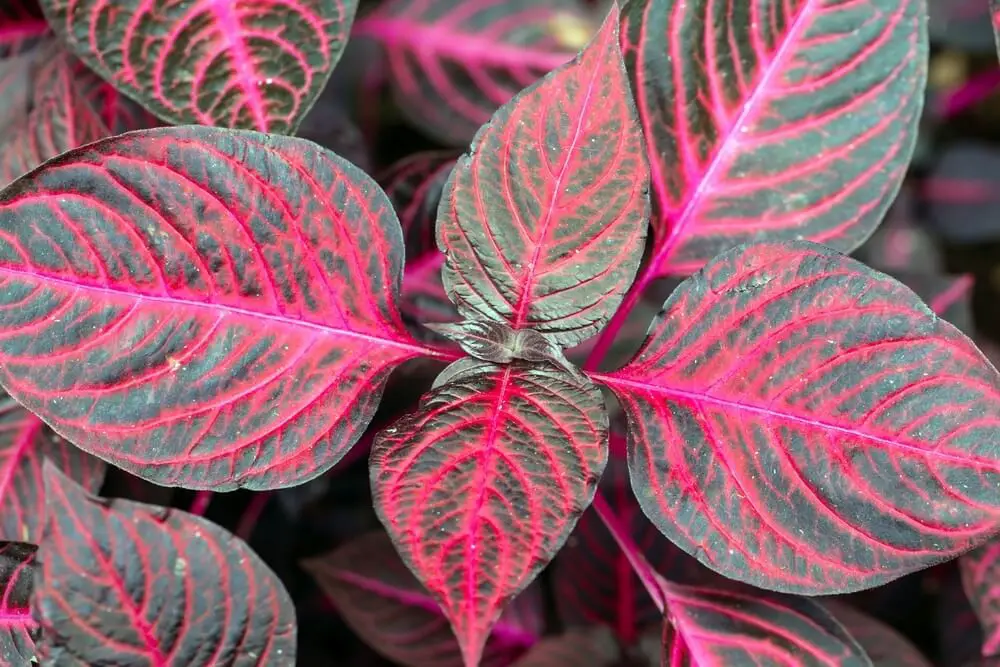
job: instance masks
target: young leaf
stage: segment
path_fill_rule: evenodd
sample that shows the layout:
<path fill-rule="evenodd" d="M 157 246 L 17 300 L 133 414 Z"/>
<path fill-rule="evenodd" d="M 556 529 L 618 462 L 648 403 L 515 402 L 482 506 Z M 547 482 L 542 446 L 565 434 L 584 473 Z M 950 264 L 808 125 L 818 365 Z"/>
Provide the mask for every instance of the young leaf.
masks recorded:
<path fill-rule="evenodd" d="M 959 561 L 963 587 L 968 598 L 972 605 L 983 631 L 982 656 L 1000 656 L 1000 541 L 995 540 L 963 556 Z"/>
<path fill-rule="evenodd" d="M 592 627 L 585 629 L 575 629 L 561 635 L 547 638 L 535 645 L 529 653 L 512 665 L 512 667 L 597 667 L 615 667 L 618 663 L 619 651 L 613 635 L 604 627 Z"/>
<path fill-rule="evenodd" d="M 444 144 L 465 146 L 495 110 L 546 73 L 567 62 L 589 37 L 590 28 L 575 0 L 389 0 L 357 23 L 352 36 L 374 38 L 382 44 L 386 54 L 389 78 L 398 108 L 416 125 Z"/>
<path fill-rule="evenodd" d="M 105 464 L 51 433 L 40 419 L 8 397 L 0 395 L 0 539 L 37 543 L 40 539 L 44 512 L 42 468 L 46 459 L 56 465 L 69 477 L 91 492 L 96 492 L 102 484 L 106 468 Z"/>
<path fill-rule="evenodd" d="M 400 559 L 387 535 L 381 530 L 361 537 L 327 555 L 306 561 L 302 564 L 313 576 L 353 630 L 373 648 L 392 660 L 408 667 L 460 667 L 463 663 L 461 652 L 451 627 L 435 600 L 431 598 Z M 542 632 L 542 601 L 538 587 L 529 587 L 512 602 L 493 629 L 485 646 L 481 662 L 481 667 L 505 667 L 535 644 Z"/>
<path fill-rule="evenodd" d="M 855 639 L 868 656 L 874 667 L 933 667 L 930 663 L 911 642 L 890 626 L 842 602 L 835 600 L 823 600 L 822 605 L 847 631 L 850 636 Z"/>
<path fill-rule="evenodd" d="M 651 266 L 652 275 L 691 273 L 725 249 L 750 241 L 807 238 L 848 252 L 858 246 L 880 222 L 898 190 L 914 148 L 927 74 L 926 10 L 924 0 L 870 0 L 846 3 L 839 0 L 811 0 L 720 2 L 709 0 L 633 0 L 627 7 L 623 27 L 625 53 L 649 149 L 655 210 L 653 225 L 656 243 Z"/>
<path fill-rule="evenodd" d="M 303 483 L 328 469 L 349 450 L 372 418 L 388 374 L 399 363 L 428 351 L 406 335 L 395 306 L 402 268 L 402 236 L 388 200 L 374 182 L 354 166 L 307 141 L 248 132 L 189 126 L 131 133 L 89 145 L 49 162 L 0 193 L 0 277 L 4 296 L 0 313 L 0 381 L 11 395 L 79 447 L 152 482 L 200 489 L 271 488 Z"/>
<path fill-rule="evenodd" d="M 648 173 L 640 130 L 621 57 L 618 36 L 618 10 L 615 4 L 599 33 L 575 60 L 551 73 L 507 103 L 477 135 L 470 153 L 460 158 L 446 188 L 439 212 L 438 245 L 447 257 L 442 276 L 446 290 L 466 318 L 505 321 L 514 329 L 534 328 L 564 347 L 579 343 L 600 329 L 617 307 L 633 279 L 641 257 L 648 213 Z"/>
<path fill-rule="evenodd" d="M 0 58 L 7 58 L 30 49 L 49 33 L 49 27 L 36 0 L 4 0 L 0 7 Z"/>
<path fill-rule="evenodd" d="M 494 623 L 509 600 L 526 587 L 562 546 L 582 512 L 592 499 L 607 458 L 608 419 L 600 391 L 589 382 L 554 367 L 515 362 L 502 366 L 465 358 L 446 368 L 415 414 L 405 417 L 377 435 L 370 459 L 373 498 L 376 511 L 408 567 L 416 574 L 446 614 L 460 643 L 467 667 L 476 665 Z"/>
<path fill-rule="evenodd" d="M 46 16 L 60 39 L 93 70 L 164 120 L 173 124 L 199 124 L 292 134 L 323 89 L 344 48 L 358 0 L 298 0 L 294 3 L 271 0 L 215 0 L 211 2 L 185 2 L 178 0 L 117 0 L 112 6 L 102 0 L 40 0 Z"/>
<path fill-rule="evenodd" d="M 637 356 L 621 370 L 596 378 L 606 382 L 618 397 L 629 422 L 629 464 L 633 487 L 644 512 L 671 541 L 723 575 L 768 589 L 811 594 L 843 593 L 871 587 L 955 556 L 994 534 L 1000 522 L 1000 458 L 994 444 L 1000 437 L 1000 376 L 968 338 L 932 313 L 910 290 L 887 276 L 824 247 L 805 241 L 743 246 L 722 255 L 684 283 L 670 296 Z"/>
<path fill-rule="evenodd" d="M 34 609 L 42 629 L 38 647 L 43 664 L 89 665 L 104 664 L 195 665 L 286 665 L 295 664 L 296 636 L 295 611 L 289 595 L 275 575 L 243 541 L 204 519 L 181 511 L 122 500 L 105 500 L 91 495 L 47 462 L 44 469 L 47 521 L 40 549 L 40 567 L 35 579 Z"/>
<path fill-rule="evenodd" d="M 35 545 L 17 542 L 0 542 L 0 665 L 7 667 L 28 667 L 37 663 L 35 652 L 35 639 L 37 624 L 31 613 L 31 598 L 36 565 L 35 561 L 37 549 Z"/>

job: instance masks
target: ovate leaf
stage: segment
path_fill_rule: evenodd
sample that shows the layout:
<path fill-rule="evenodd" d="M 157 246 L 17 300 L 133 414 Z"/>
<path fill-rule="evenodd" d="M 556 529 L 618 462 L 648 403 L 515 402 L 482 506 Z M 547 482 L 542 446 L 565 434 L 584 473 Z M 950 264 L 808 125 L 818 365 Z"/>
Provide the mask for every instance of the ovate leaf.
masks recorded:
<path fill-rule="evenodd" d="M 438 246 L 448 257 L 442 273 L 447 292 L 466 318 L 505 321 L 514 329 L 534 328 L 565 347 L 590 337 L 608 320 L 631 283 L 641 257 L 648 212 L 648 168 L 618 41 L 618 9 L 614 5 L 602 29 L 576 59 L 545 77 L 504 106 L 477 135 L 470 153 L 459 159 L 442 199 L 438 224 Z"/>
<path fill-rule="evenodd" d="M 292 134 L 320 94 L 343 50 L 358 0 L 215 0 L 211 2 L 186 2 L 179 0 L 118 0 L 110 4 L 101 0 L 41 0 L 45 14 L 56 33 L 86 64 L 122 91 L 173 125 L 193 123 Z"/>
<path fill-rule="evenodd" d="M 720 256 L 682 284 L 668 299 L 636 358 L 607 378 L 629 420 L 629 464 L 633 487 L 644 511 L 672 542 L 725 576 L 777 591 L 827 595 L 869 588 L 958 555 L 996 532 L 1000 515 L 1000 455 L 995 445 L 1000 437 L 1000 376 L 966 336 L 937 317 L 905 286 L 827 248 L 803 241 L 743 246 Z"/>
<path fill-rule="evenodd" d="M 7 667 L 30 667 L 37 664 L 35 653 L 35 639 L 38 625 L 31 614 L 31 597 L 34 587 L 33 582 L 36 566 L 35 562 L 37 549 L 36 545 L 17 542 L 0 542 L 0 665 Z"/>
<path fill-rule="evenodd" d="M 649 149 L 655 210 L 653 222 L 656 244 L 651 264 L 654 275 L 691 273 L 725 249 L 753 240 L 807 238 L 848 252 L 860 245 L 879 223 L 898 190 L 914 148 L 927 74 L 926 6 L 924 0 L 870 0 L 846 3 L 839 0 L 746 0 L 736 3 L 707 0 L 634 0 L 628 4 L 623 28 L 626 56 Z"/>
<path fill-rule="evenodd" d="M 90 495 L 48 463 L 44 471 L 47 519 L 40 550 L 40 568 L 35 580 L 34 607 L 42 629 L 38 646 L 42 664 L 77 665 L 117 664 L 182 665 L 290 665 L 295 663 L 296 637 L 295 611 L 289 595 L 275 575 L 243 541 L 204 519 L 181 511 L 122 500 L 106 500 Z"/>
<path fill-rule="evenodd" d="M 572 630 L 562 635 L 547 638 L 538 643 L 528 654 L 513 664 L 513 667 L 580 667 L 584 665 L 588 667 L 614 667 L 618 664 L 619 650 L 614 637 L 608 629 L 601 627 Z"/>
<path fill-rule="evenodd" d="M 1000 541 L 995 540 L 965 555 L 959 560 L 963 587 L 983 630 L 982 655 L 987 656 L 1000 656 Z"/>
<path fill-rule="evenodd" d="M 408 667 L 461 667 L 463 661 L 459 645 L 448 621 L 437 604 L 404 565 L 387 535 L 382 531 L 376 531 L 350 542 L 327 555 L 311 559 L 303 563 L 335 605 L 350 627 L 373 648 L 392 660 Z M 505 667 L 535 644 L 542 632 L 542 602 L 539 588 L 529 587 L 511 603 L 498 622 L 486 643 L 481 661 L 482 667 Z"/>
<path fill-rule="evenodd" d="M 866 652 L 874 667 L 933 667 L 930 663 L 910 641 L 890 626 L 842 602 L 834 600 L 824 600 L 822 604 Z"/>
<path fill-rule="evenodd" d="M 377 435 L 371 455 L 371 479 L 375 509 L 408 567 L 414 572 L 443 610 L 457 635 L 467 667 L 476 665 L 491 629 L 508 601 L 525 588 L 563 545 L 581 513 L 591 501 L 606 461 L 608 420 L 600 391 L 588 381 L 554 367 L 516 362 L 502 366 L 466 358 L 446 368 L 417 410 Z"/>
<path fill-rule="evenodd" d="M 402 235 L 385 195 L 360 169 L 304 140 L 192 126 L 131 133 L 93 144 L 53 160 L 0 193 L 0 384 L 76 446 L 157 484 L 222 490 L 240 486 L 263 489 L 302 483 L 326 471 L 348 451 L 370 421 L 390 370 L 426 350 L 406 335 L 395 306 L 402 268 Z"/>
<path fill-rule="evenodd" d="M 358 22 L 353 35 L 377 39 L 384 48 L 390 82 L 398 107 L 414 124 L 444 143 L 464 147 L 495 110 L 546 73 L 570 60 L 589 37 L 591 28 L 578 3 L 571 0 L 388 0 Z"/>

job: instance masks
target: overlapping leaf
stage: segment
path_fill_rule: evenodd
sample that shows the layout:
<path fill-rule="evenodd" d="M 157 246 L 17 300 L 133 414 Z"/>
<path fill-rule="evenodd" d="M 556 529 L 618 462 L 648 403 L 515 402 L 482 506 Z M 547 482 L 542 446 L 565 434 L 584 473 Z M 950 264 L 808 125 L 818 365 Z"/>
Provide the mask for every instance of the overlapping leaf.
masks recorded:
<path fill-rule="evenodd" d="M 1000 0 L 990 0 L 990 12 L 996 46 L 998 53 L 1000 53 Z"/>
<path fill-rule="evenodd" d="M 705 0 L 635 0 L 628 5 L 623 30 L 627 60 L 649 149 L 655 210 L 653 225 L 657 242 L 651 269 L 653 275 L 692 273 L 722 250 L 750 241 L 806 238 L 845 250 L 853 250 L 876 227 L 897 192 L 914 147 L 926 79 L 927 59 L 926 10 L 924 0 L 870 0 L 846 3 L 839 0 L 750 0 L 734 3 Z"/>
<path fill-rule="evenodd" d="M 376 38 L 383 46 L 388 66 L 388 75 L 398 107 L 410 120 L 432 136 L 447 144 L 463 147 L 499 107 L 543 75 L 570 60 L 576 51 L 586 43 L 591 28 L 578 3 L 571 0 L 389 0 L 357 23 L 354 36 Z"/>
<path fill-rule="evenodd" d="M 822 604 L 866 653 L 874 667 L 932 667 L 931 663 L 911 642 L 890 626 L 842 602 L 826 599 Z"/>
<path fill-rule="evenodd" d="M 963 587 L 968 598 L 972 605 L 983 631 L 982 654 L 986 656 L 1000 656 L 1000 541 L 994 541 L 965 555 L 959 561 L 961 570 Z"/>
<path fill-rule="evenodd" d="M 459 667 L 463 664 L 460 649 L 450 625 L 435 600 L 431 598 L 400 559 L 387 535 L 380 530 L 357 539 L 328 555 L 312 559 L 303 563 L 334 603 L 352 629 L 372 647 L 390 659 L 408 667 Z M 483 651 L 481 667 L 505 667 L 535 644 L 542 631 L 540 590 L 530 587 L 512 602 L 493 629 Z"/>
<path fill-rule="evenodd" d="M 124 93 L 137 100 L 161 118 L 173 124 L 195 123 L 291 134 L 320 94 L 343 50 L 358 0 L 218 0 L 211 2 L 185 2 L 181 0 L 121 0 L 112 4 L 99 0 L 41 0 L 42 7 L 56 34 L 89 66 Z"/>
<path fill-rule="evenodd" d="M 35 639 L 37 624 L 31 614 L 31 599 L 37 547 L 31 544 L 16 542 L 0 542 L 0 664 L 4 667 L 29 667 L 38 663 L 35 657 Z"/>
<path fill-rule="evenodd" d="M 427 253 L 438 254 L 435 230 L 438 209 L 443 190 L 459 156 L 456 152 L 443 150 L 416 153 L 394 164 L 378 179 L 392 203 L 400 220 L 406 242 L 408 260 L 417 260 Z"/>
<path fill-rule="evenodd" d="M 490 123 L 477 134 L 471 152 L 458 160 L 441 202 L 437 243 L 447 257 L 442 276 L 446 290 L 466 318 L 505 321 L 514 329 L 534 328 L 564 347 L 578 343 L 595 333 L 615 310 L 634 277 L 642 252 L 648 212 L 648 166 L 643 154 L 642 139 L 618 44 L 618 12 L 616 4 L 596 37 L 575 60 L 547 75 L 498 111 Z"/>
<path fill-rule="evenodd" d="M 826 248 L 805 241 L 744 246 L 720 256 L 671 295 L 635 360 L 604 379 L 617 395 L 629 419 L 629 466 L 634 490 L 645 513 L 670 540 L 725 576 L 783 592 L 836 593 L 868 588 L 954 556 L 985 540 L 1000 524 L 1000 461 L 995 444 L 1000 436 L 1000 376 L 966 336 L 934 315 L 911 291 L 894 280 Z"/>
<path fill-rule="evenodd" d="M 190 126 L 132 133 L 93 144 L 48 163 L 0 194 L 0 380 L 10 393 L 74 444 L 150 481 L 193 488 L 272 488 L 307 481 L 335 464 L 357 439 L 375 411 L 387 374 L 401 362 L 427 351 L 405 334 L 394 303 L 399 290 L 403 249 L 399 225 L 383 192 L 358 168 L 306 141 L 255 133 Z"/>
<path fill-rule="evenodd" d="M 47 514 L 33 604 L 42 629 L 38 647 L 43 664 L 78 665 L 114 664 L 185 665 L 295 665 L 296 637 L 295 611 L 289 595 L 275 575 L 245 543 L 205 519 L 177 510 L 121 500 L 105 500 L 91 495 L 47 463 L 44 471 Z"/>
<path fill-rule="evenodd" d="M 565 542 L 581 513 L 592 499 L 607 457 L 607 416 L 600 392 L 590 382 L 554 367 L 517 362 L 501 366 L 466 358 L 448 367 L 416 411 L 377 435 L 370 459 L 374 506 L 405 562 L 441 606 L 459 640 L 467 667 L 476 665 L 490 630 L 508 601 L 528 585 Z"/>
<path fill-rule="evenodd" d="M 613 636 L 605 627 L 591 627 L 593 628 L 572 630 L 562 635 L 546 638 L 533 647 L 529 653 L 515 663 L 511 667 L 582 667 L 615 667 L 618 663 L 618 648 Z"/>
<path fill-rule="evenodd" d="M 0 58 L 6 58 L 34 47 L 49 33 L 49 27 L 36 0 L 5 0 L 0 6 Z"/>
<path fill-rule="evenodd" d="M 954 276 L 931 273 L 921 273 L 910 271 L 888 271 L 892 276 L 914 291 L 934 313 L 946 320 L 970 336 L 974 329 L 971 302 L 971 294 L 974 280 L 971 275 Z"/>

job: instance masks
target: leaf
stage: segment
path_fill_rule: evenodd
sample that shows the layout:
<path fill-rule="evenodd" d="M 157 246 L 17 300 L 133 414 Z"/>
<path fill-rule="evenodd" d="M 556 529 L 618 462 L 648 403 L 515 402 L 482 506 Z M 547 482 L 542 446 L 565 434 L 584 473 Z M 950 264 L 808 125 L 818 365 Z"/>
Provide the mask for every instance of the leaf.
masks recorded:
<path fill-rule="evenodd" d="M 1000 541 L 995 540 L 963 556 L 959 560 L 963 587 L 983 630 L 982 655 L 985 657 L 996 656 L 1000 657 Z"/>
<path fill-rule="evenodd" d="M 49 32 L 49 27 L 36 0 L 5 0 L 0 7 L 0 58 L 7 58 L 35 47 Z"/>
<path fill-rule="evenodd" d="M 973 276 L 968 274 L 956 276 L 895 270 L 888 273 L 914 291 L 935 314 L 949 322 L 968 335 L 972 335 L 975 329 L 973 319 L 971 296 L 974 281 Z"/>
<path fill-rule="evenodd" d="M 409 667 L 453 667 L 462 665 L 461 651 L 450 626 L 438 606 L 400 559 L 387 535 L 382 531 L 375 531 L 359 538 L 326 555 L 305 561 L 303 565 L 335 604 L 347 623 L 365 642 L 391 660 Z M 483 667 L 505 667 L 535 643 L 542 632 L 542 602 L 539 588 L 530 587 L 513 601 L 494 628 L 485 646 L 481 663 Z"/>
<path fill-rule="evenodd" d="M 641 258 L 648 210 L 647 182 L 648 168 L 642 154 L 642 139 L 618 45 L 618 12 L 615 4 L 600 32 L 578 57 L 519 94 L 478 132 L 470 153 L 459 159 L 446 188 L 439 211 L 438 244 L 447 257 L 442 276 L 448 295 L 466 318 L 507 322 L 513 329 L 534 328 L 565 348 L 592 336 L 612 315 L 632 281 Z"/>
<path fill-rule="evenodd" d="M 637 357 L 609 376 L 592 375 L 615 391 L 629 422 L 629 463 L 632 485 L 643 511 L 672 542 L 724 576 L 772 590 L 813 594 L 843 593 L 869 588 L 956 556 L 998 530 L 998 415 L 1000 411 L 1000 376 L 966 336 L 936 316 L 903 285 L 827 248 L 804 241 L 743 246 L 722 255 L 683 283 L 665 304 Z"/>
<path fill-rule="evenodd" d="M 778 665 L 790 667 L 872 667 L 872 663 L 858 644 L 823 607 L 810 599 L 781 595 L 740 587 L 730 590 L 672 585 L 667 588 L 670 618 L 665 621 L 663 643 L 663 664 L 672 667 L 719 667 L 731 665 Z"/>
<path fill-rule="evenodd" d="M 565 542 L 581 513 L 592 499 L 607 458 L 607 416 L 600 391 L 590 383 L 553 367 L 516 362 L 502 366 L 465 358 L 446 368 L 414 413 L 403 418 L 377 435 L 369 462 L 374 506 L 403 560 L 441 606 L 459 640 L 467 667 L 476 665 L 490 630 L 506 604 L 532 581 Z"/>
<path fill-rule="evenodd" d="M 42 421 L 8 397 L 0 395 L 0 500 L 0 539 L 37 543 L 40 539 L 44 512 L 42 469 L 44 460 L 48 459 L 70 478 L 91 492 L 98 492 L 104 479 L 106 466 L 103 462 L 87 454 L 51 433 Z"/>
<path fill-rule="evenodd" d="M 31 597 L 33 590 L 33 578 L 36 567 L 35 561 L 37 546 L 18 542 L 0 542 L 0 664 L 4 667 L 29 667 L 38 663 L 35 657 L 35 639 L 37 624 L 31 614 Z"/>
<path fill-rule="evenodd" d="M 164 120 L 173 124 L 198 124 L 257 130 L 292 135 L 323 89 L 344 48 L 358 0 L 299 0 L 293 3 L 274 0 L 216 0 L 212 2 L 183 2 L 179 0 L 117 0 L 112 6 L 102 0 L 40 0 L 45 14 L 60 39 L 93 70 Z"/>
<path fill-rule="evenodd" d="M 118 664 L 247 666 L 267 664 L 282 665 L 295 663 L 296 623 L 293 602 L 277 577 L 243 541 L 203 518 L 182 511 L 119 499 L 107 500 L 91 495 L 47 462 L 44 469 L 47 520 L 40 548 L 40 567 L 35 579 L 34 609 L 42 629 L 39 649 L 43 664 L 74 665 Z"/>
<path fill-rule="evenodd" d="M 570 60 L 576 51 L 585 44 L 592 30 L 576 1 L 567 0 L 388 0 L 356 24 L 353 36 L 378 39 L 386 54 L 389 81 L 398 107 L 414 124 L 445 145 L 465 146 L 495 110 L 545 74 Z"/>
<path fill-rule="evenodd" d="M 862 612 L 851 606 L 835 600 L 825 600 L 821 603 L 866 652 L 874 667 L 932 667 L 931 663 L 915 648 L 911 642 L 893 628 L 869 615 Z"/>
<path fill-rule="evenodd" d="M 306 140 L 194 126 L 139 131 L 99 142 L 53 160 L 0 193 L 0 384 L 72 443 L 140 477 L 161 485 L 203 489 L 268 489 L 308 482 L 334 465 L 360 437 L 376 409 L 386 377 L 399 363 L 422 354 L 438 356 L 406 335 L 394 303 L 399 290 L 403 249 L 398 223 L 384 194 L 364 172 Z"/>
<path fill-rule="evenodd" d="M 439 254 L 436 243 L 435 227 L 438 208 L 445 185 L 456 163 L 458 156 L 455 151 L 425 151 L 408 156 L 392 165 L 378 180 L 392 203 L 399 217 L 406 241 L 407 260 L 417 260 L 429 253 Z"/>
<path fill-rule="evenodd" d="M 530 652 L 512 665 L 512 667 L 580 667 L 584 665 L 588 667 L 615 667 L 618 663 L 618 649 L 613 636 L 607 629 L 599 627 L 572 630 L 561 635 L 545 638 L 533 647 Z"/>
<path fill-rule="evenodd" d="M 622 29 L 626 58 L 649 151 L 655 212 L 652 223 L 656 240 L 649 275 L 690 274 L 720 252 L 745 242 L 807 238 L 847 252 L 859 246 L 879 223 L 897 193 L 913 152 L 926 84 L 928 51 L 924 0 L 869 0 L 857 3 L 834 0 L 747 1 L 735 4 L 708 0 L 633 0 L 627 7 Z"/>
<path fill-rule="evenodd" d="M 965 141 L 960 141 L 940 150 L 921 189 L 921 194 L 925 204 L 927 229 L 953 245 L 969 245 L 996 242 L 1000 239 L 1000 225 L 996 222 L 1000 210 L 999 177 L 995 174 L 1000 167 L 1000 152 L 991 146 Z"/>

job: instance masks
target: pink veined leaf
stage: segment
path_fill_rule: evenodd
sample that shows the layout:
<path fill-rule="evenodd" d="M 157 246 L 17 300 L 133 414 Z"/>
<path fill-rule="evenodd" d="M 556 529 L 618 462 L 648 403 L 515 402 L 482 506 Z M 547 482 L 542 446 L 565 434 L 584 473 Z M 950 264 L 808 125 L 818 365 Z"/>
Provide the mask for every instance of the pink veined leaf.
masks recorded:
<path fill-rule="evenodd" d="M 648 275 L 690 274 L 725 249 L 751 241 L 807 238 L 848 252 L 861 244 L 881 220 L 898 191 L 914 148 L 926 81 L 928 50 L 924 0 L 873 0 L 846 3 L 840 0 L 747 0 L 738 4 L 708 0 L 635 0 L 628 5 L 623 24 L 623 43 L 651 160 L 655 245 Z"/>
<path fill-rule="evenodd" d="M 361 537 L 327 555 L 305 561 L 303 565 L 317 581 L 353 630 L 373 648 L 392 660 L 408 667 L 461 667 L 463 661 L 459 645 L 448 621 L 435 600 L 431 598 L 400 559 L 387 535 L 380 530 Z M 542 633 L 542 601 L 538 587 L 529 587 L 511 603 L 491 632 L 480 663 L 481 667 L 505 667 L 535 644 Z"/>
<path fill-rule="evenodd" d="M 619 651 L 613 635 L 607 628 L 598 626 L 571 630 L 561 635 L 546 638 L 535 645 L 529 653 L 513 663 L 511 667 L 614 667 L 618 665 Z"/>
<path fill-rule="evenodd" d="M 0 7 L 0 58 L 6 58 L 33 48 L 42 39 L 48 35 L 50 31 L 48 24 L 36 0 L 4 0 Z"/>
<path fill-rule="evenodd" d="M 1000 541 L 995 540 L 961 557 L 959 561 L 963 587 L 968 598 L 972 605 L 983 631 L 982 655 L 986 657 L 995 656 L 1000 657 Z"/>
<path fill-rule="evenodd" d="M 377 39 L 384 49 L 390 84 L 399 109 L 416 125 L 443 144 L 465 146 L 498 107 L 508 102 L 514 95 L 550 71 L 570 60 L 586 43 L 593 29 L 578 3 L 571 0 L 390 0 L 357 22 L 352 36 Z"/>
<path fill-rule="evenodd" d="M 102 123 L 111 130 L 110 134 L 118 134 L 161 126 L 163 122 L 136 102 L 121 93 L 113 86 L 100 77 L 78 59 L 72 58 L 75 83 L 83 96 L 100 116 Z"/>
<path fill-rule="evenodd" d="M 742 246 L 722 255 L 684 283 L 669 297 L 636 358 L 616 373 L 592 376 L 612 388 L 628 418 L 630 476 L 642 510 L 671 541 L 722 575 L 772 590 L 813 594 L 845 593 L 875 586 L 962 553 L 995 533 L 1000 519 L 996 490 L 1000 478 L 997 452 L 1000 376 L 974 344 L 952 325 L 938 318 L 905 285 L 822 246 L 803 241 Z"/>
<path fill-rule="evenodd" d="M 45 459 L 50 461 L 69 477 L 91 492 L 97 492 L 103 482 L 106 469 L 104 462 L 91 456 L 52 433 L 39 418 L 8 397 L 0 395 L 0 539 L 36 543 L 40 541 L 44 510 L 42 469 Z"/>
<path fill-rule="evenodd" d="M 374 507 L 403 559 L 440 605 L 459 639 L 466 667 L 477 666 L 486 638 L 507 603 L 528 585 L 564 544 L 580 515 L 592 499 L 607 458 L 608 419 L 600 391 L 588 381 L 553 366 L 515 362 L 502 366 L 467 358 L 448 366 L 416 410 L 377 435 L 370 461 Z"/>
<path fill-rule="evenodd" d="M 973 275 L 949 275 L 892 270 L 886 272 L 914 291 L 935 314 L 953 324 L 960 330 L 971 336 L 974 330 L 971 296 L 974 280 Z"/>
<path fill-rule="evenodd" d="M 38 649 L 42 664 L 77 665 L 114 664 L 251 666 L 295 664 L 296 622 L 293 602 L 277 577 L 245 543 L 209 521 L 182 511 L 123 500 L 93 497 L 47 462 L 44 469 L 47 518 L 40 549 L 40 569 L 36 575 L 33 607 L 41 628 Z"/>
<path fill-rule="evenodd" d="M 21 119 L 29 111 L 35 89 L 34 84 L 36 83 L 34 75 L 37 69 L 37 60 L 38 48 L 0 60 L 0 93 L 4 102 L 0 107 L 0 133 Z"/>
<path fill-rule="evenodd" d="M 669 617 L 664 622 L 661 664 L 671 667 L 732 667 L 736 665 L 772 665 L 784 667 L 874 667 L 865 652 L 840 624 L 819 604 L 807 598 L 776 594 L 740 586 L 728 588 L 698 587 L 669 584 L 666 588 L 669 604 Z"/>
<path fill-rule="evenodd" d="M 198 124 L 258 130 L 262 132 L 293 134 L 323 89 L 344 48 L 358 0 L 214 0 L 210 2 L 185 2 L 181 0 L 118 0 L 111 5 L 103 0 L 40 0 L 47 19 L 63 42 L 98 74 L 164 120 L 173 124 Z"/>
<path fill-rule="evenodd" d="M 533 328 L 564 347 L 574 345 L 596 333 L 614 312 L 633 279 L 641 257 L 649 210 L 648 173 L 641 133 L 620 52 L 618 32 L 618 9 L 615 3 L 600 31 L 579 56 L 522 92 L 500 110 L 476 136 L 470 153 L 460 158 L 447 185 L 439 210 L 438 245 L 447 258 L 442 275 L 446 290 L 465 318 L 504 321 L 514 329 Z"/>
<path fill-rule="evenodd" d="M 0 542 L 0 664 L 4 667 L 27 667 L 37 664 L 35 649 L 35 640 L 38 625 L 31 614 L 31 596 L 33 591 L 37 549 L 36 545 L 17 542 Z"/>
<path fill-rule="evenodd" d="M 0 193 L 0 384 L 72 443 L 138 476 L 161 485 L 220 490 L 242 487 L 263 490 L 306 482 L 333 466 L 359 438 L 376 410 L 387 375 L 403 361 L 420 355 L 441 356 L 408 337 L 396 309 L 403 259 L 402 235 L 388 200 L 373 181 L 353 165 L 305 140 L 188 125 L 136 132 L 95 143 L 51 161 Z"/>
<path fill-rule="evenodd" d="M 455 151 L 442 150 L 421 152 L 409 156 L 391 166 L 378 180 L 392 203 L 399 217 L 406 241 L 408 260 L 417 260 L 427 253 L 439 254 L 436 242 L 435 227 L 438 209 L 444 188 L 459 156 Z"/>
<path fill-rule="evenodd" d="M 848 633 L 862 648 L 868 656 L 874 667 L 933 667 L 927 659 L 911 642 L 890 626 L 842 602 L 834 600 L 824 600 L 821 605 L 846 629 Z"/>

